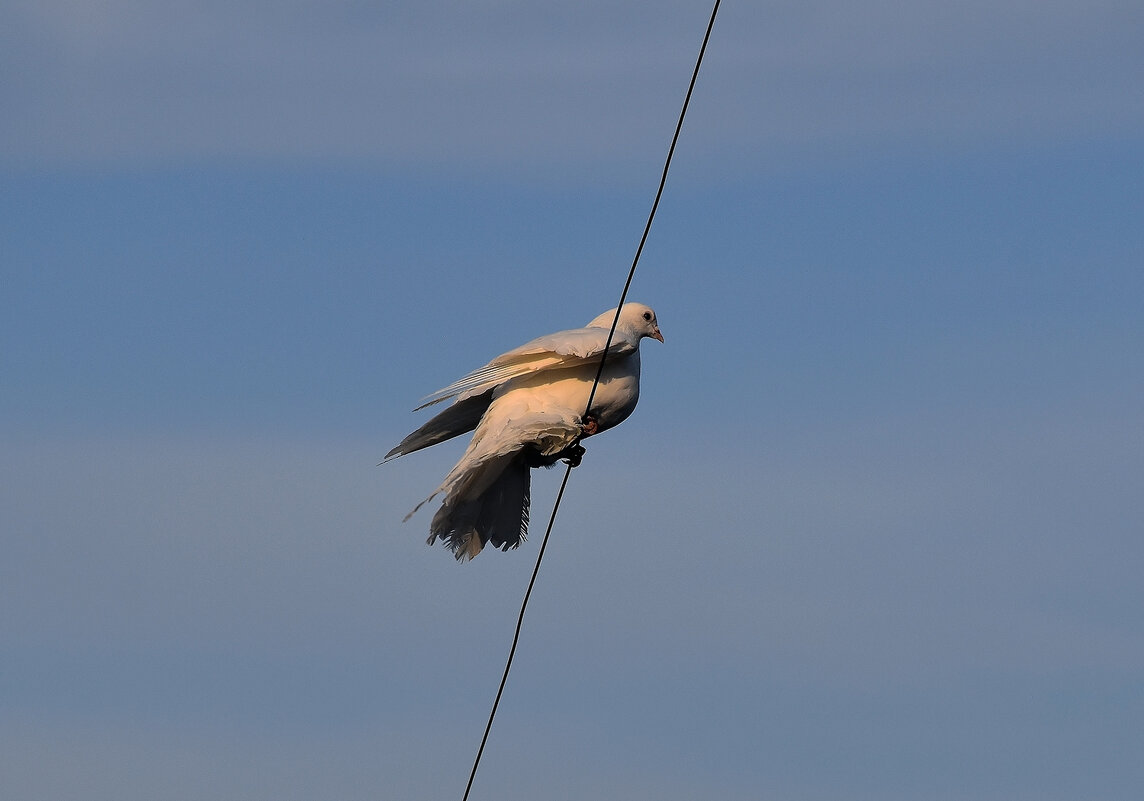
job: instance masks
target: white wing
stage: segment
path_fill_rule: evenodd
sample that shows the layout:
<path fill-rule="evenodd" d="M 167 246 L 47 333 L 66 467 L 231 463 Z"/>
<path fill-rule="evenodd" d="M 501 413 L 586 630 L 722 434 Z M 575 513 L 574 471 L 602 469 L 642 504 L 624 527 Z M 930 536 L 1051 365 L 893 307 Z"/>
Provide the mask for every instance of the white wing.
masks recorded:
<path fill-rule="evenodd" d="M 477 395 L 513 379 L 543 371 L 580 366 L 598 361 L 607 343 L 609 328 L 588 327 L 558 332 L 540 337 L 499 356 L 450 385 L 427 396 L 417 410 L 457 396 L 460 400 Z M 617 329 L 608 351 L 609 359 L 633 352 L 639 346 Z"/>
<path fill-rule="evenodd" d="M 578 414 L 557 408 L 537 411 L 531 403 L 533 393 L 526 389 L 514 389 L 492 402 L 483 417 L 466 452 L 434 493 L 407 515 L 406 520 L 440 492 L 446 497 L 430 526 L 429 545 L 440 536 L 460 561 L 475 556 L 487 541 L 501 549 L 516 548 L 527 534 L 530 490 L 529 470 L 539 464 L 552 464 L 563 450 L 574 443 L 582 432 Z"/>

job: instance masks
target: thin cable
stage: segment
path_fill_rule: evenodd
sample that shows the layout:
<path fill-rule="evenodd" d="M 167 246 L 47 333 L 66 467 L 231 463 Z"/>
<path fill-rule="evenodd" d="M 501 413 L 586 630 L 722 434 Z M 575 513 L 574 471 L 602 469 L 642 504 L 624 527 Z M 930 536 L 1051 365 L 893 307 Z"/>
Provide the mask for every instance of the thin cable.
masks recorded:
<path fill-rule="evenodd" d="M 719 8 L 721 0 L 715 0 L 711 14 L 670 145 L 654 200 L 631 266 L 629 270 L 611 326 L 604 350 L 586 406 L 585 417 L 590 410 L 596 390 L 600 382 L 608 350 L 612 342 L 622 308 L 632 281 L 664 190 L 669 169 L 697 79 L 704 55 Z"/>
<path fill-rule="evenodd" d="M 566 469 L 554 505 L 553 512 L 548 523 L 539 551 L 534 569 L 521 605 L 511 646 L 504 671 L 496 695 L 468 781 L 462 801 L 467 801 L 502 695 L 517 647 L 527 605 L 532 592 L 555 519 L 556 513 L 568 482 L 572 467 L 570 463 Z"/>
<path fill-rule="evenodd" d="M 603 372 L 605 360 L 616 330 L 621 310 L 627 295 L 663 193 L 671 163 L 706 49 L 720 5 L 720 0 L 715 0 L 711 14 L 676 125 L 652 206 L 622 291 L 584 412 L 584 418 L 588 416 Z M 502 676 L 466 787 L 462 801 L 467 801 L 502 696 L 517 648 L 526 610 L 574 463 L 569 461 L 559 488 L 530 579 L 519 612 L 512 642 Z"/>

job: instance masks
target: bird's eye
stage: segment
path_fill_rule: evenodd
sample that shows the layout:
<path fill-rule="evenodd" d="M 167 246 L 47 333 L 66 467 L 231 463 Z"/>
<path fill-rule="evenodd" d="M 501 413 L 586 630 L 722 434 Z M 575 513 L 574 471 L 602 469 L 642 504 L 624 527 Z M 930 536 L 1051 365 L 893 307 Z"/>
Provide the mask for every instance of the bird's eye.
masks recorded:
<path fill-rule="evenodd" d="M 645 321 L 649 321 L 653 318 L 651 312 L 645 311 L 642 316 Z"/>

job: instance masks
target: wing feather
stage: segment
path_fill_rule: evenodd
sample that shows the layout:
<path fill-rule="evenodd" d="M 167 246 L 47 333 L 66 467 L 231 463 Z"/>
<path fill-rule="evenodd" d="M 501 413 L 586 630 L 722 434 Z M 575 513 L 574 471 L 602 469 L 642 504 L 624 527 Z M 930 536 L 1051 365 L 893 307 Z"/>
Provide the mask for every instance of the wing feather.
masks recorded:
<path fill-rule="evenodd" d="M 449 406 L 406 437 L 395 447 L 386 454 L 383 463 L 388 461 L 471 431 L 479 424 L 481 418 L 490 405 L 492 390 L 470 396 Z"/>
<path fill-rule="evenodd" d="M 608 338 L 608 328 L 590 327 L 559 332 L 538 338 L 499 356 L 453 383 L 427 396 L 417 410 L 454 397 L 466 398 L 483 393 L 513 379 L 543 371 L 579 366 L 599 359 Z M 637 345 L 617 331 L 608 350 L 609 358 L 635 351 Z"/>

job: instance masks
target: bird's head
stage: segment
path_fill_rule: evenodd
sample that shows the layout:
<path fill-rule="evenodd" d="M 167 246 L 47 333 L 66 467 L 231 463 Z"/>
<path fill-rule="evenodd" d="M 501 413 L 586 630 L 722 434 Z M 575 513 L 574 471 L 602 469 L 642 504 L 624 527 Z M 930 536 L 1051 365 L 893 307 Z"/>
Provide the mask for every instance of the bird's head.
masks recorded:
<path fill-rule="evenodd" d="M 637 340 L 646 336 L 663 342 L 664 338 L 659 328 L 655 312 L 647 305 L 633 302 L 625 304 L 620 310 L 617 329 L 623 331 Z M 616 313 L 615 308 L 600 315 L 590 323 L 588 327 L 597 327 L 610 328 Z"/>

